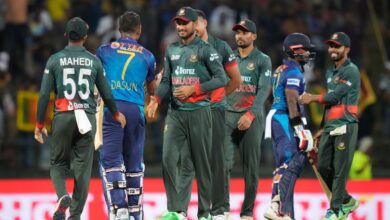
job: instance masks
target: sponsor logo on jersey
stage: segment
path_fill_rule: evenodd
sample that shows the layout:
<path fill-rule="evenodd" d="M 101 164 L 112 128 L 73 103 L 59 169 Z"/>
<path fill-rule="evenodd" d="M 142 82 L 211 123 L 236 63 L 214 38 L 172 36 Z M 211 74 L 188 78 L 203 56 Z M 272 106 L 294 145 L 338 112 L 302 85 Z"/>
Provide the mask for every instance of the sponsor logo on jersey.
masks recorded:
<path fill-rule="evenodd" d="M 253 62 L 249 62 L 251 63 L 248 63 L 246 68 L 251 71 L 255 69 L 255 64 Z"/>
<path fill-rule="evenodd" d="M 180 58 L 180 55 L 171 55 L 171 59 L 172 61 L 177 60 L 181 59 Z"/>
<path fill-rule="evenodd" d="M 241 76 L 242 81 L 247 82 L 251 82 L 251 76 Z"/>
<path fill-rule="evenodd" d="M 299 86 L 300 84 L 300 80 L 298 79 L 290 78 L 288 79 L 287 80 L 286 86 L 287 85 Z"/>
<path fill-rule="evenodd" d="M 175 70 L 175 75 L 195 75 L 195 69 L 188 69 L 178 66 L 177 67 Z"/>
<path fill-rule="evenodd" d="M 112 42 L 111 44 L 111 48 L 114 49 L 116 49 L 120 47 L 120 43 L 118 42 Z"/>
<path fill-rule="evenodd" d="M 235 59 L 235 55 L 234 54 L 230 54 L 230 55 L 228 59 L 229 62 L 233 61 Z"/>
<path fill-rule="evenodd" d="M 198 60 L 197 54 L 192 54 L 190 57 L 190 61 L 193 62 L 197 62 Z"/>
<path fill-rule="evenodd" d="M 219 58 L 219 55 L 217 53 L 214 53 L 210 54 L 210 59 L 209 57 L 210 61 L 213 61 Z"/>

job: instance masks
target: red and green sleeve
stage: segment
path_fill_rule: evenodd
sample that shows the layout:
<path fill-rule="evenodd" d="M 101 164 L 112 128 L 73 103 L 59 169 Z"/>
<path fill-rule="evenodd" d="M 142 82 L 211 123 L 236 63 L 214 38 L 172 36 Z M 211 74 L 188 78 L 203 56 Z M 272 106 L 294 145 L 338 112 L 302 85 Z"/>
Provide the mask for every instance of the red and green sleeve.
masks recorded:
<path fill-rule="evenodd" d="M 347 94 L 351 89 L 354 84 L 358 83 L 360 77 L 358 73 L 360 72 L 356 71 L 355 72 L 352 68 L 348 68 L 341 76 L 341 77 L 338 82 L 335 86 L 333 90 L 334 91 L 329 92 L 325 95 L 321 95 L 319 98 L 320 103 L 333 105 L 337 104 L 341 102 L 343 97 L 347 95 Z"/>
<path fill-rule="evenodd" d="M 224 69 L 221 62 L 221 58 L 217 51 L 210 46 L 209 45 L 205 47 L 204 48 L 202 56 L 202 57 L 210 73 L 212 78 L 209 80 L 199 85 L 195 85 L 195 94 L 198 95 L 203 93 L 212 91 L 213 90 L 224 86 L 227 82 L 226 75 L 224 71 Z"/>
<path fill-rule="evenodd" d="M 259 77 L 256 96 L 252 105 L 250 109 L 246 114 L 252 115 L 254 118 L 254 114 L 261 115 L 264 111 L 264 104 L 266 100 L 268 97 L 268 92 L 269 94 L 271 83 L 270 85 L 271 78 L 272 66 L 270 58 L 267 56 L 262 56 L 261 58 L 262 62 L 259 66 Z"/>

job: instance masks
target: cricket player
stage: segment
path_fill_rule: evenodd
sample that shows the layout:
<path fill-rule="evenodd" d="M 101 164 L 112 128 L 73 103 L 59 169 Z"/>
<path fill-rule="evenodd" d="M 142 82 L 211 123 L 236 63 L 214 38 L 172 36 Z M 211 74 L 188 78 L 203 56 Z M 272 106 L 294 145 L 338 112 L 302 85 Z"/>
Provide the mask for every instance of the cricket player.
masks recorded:
<path fill-rule="evenodd" d="M 318 102 L 325 105 L 324 119 L 322 128 L 315 136 L 315 138 L 320 137 L 318 151 L 318 169 L 332 193 L 330 207 L 325 215 L 324 220 L 346 219 L 349 214 L 358 208 L 359 202 L 348 194 L 346 190 L 346 184 L 357 142 L 358 128 L 358 104 L 360 89 L 360 73 L 358 67 L 347 57 L 350 50 L 351 42 L 349 36 L 343 32 L 335 32 L 327 42 L 328 46 L 328 52 L 333 63 L 326 71 L 327 91 L 326 95 L 314 95 L 306 93 L 301 96 L 301 102 L 307 104 L 313 102 Z"/>
<path fill-rule="evenodd" d="M 126 123 L 125 117 L 118 111 L 110 89 L 104 75 L 102 66 L 99 60 L 82 46 L 87 39 L 88 25 L 81 19 L 76 17 L 69 20 L 66 25 L 66 36 L 68 40 L 68 46 L 51 56 L 47 62 L 43 75 L 38 104 L 37 117 L 37 122 L 35 130 L 35 139 L 40 143 L 44 142 L 43 135 L 47 135 L 47 131 L 44 127 L 44 119 L 51 91 L 54 87 L 55 95 L 55 113 L 52 125 L 52 135 L 50 163 L 50 176 L 58 197 L 58 203 L 53 216 L 53 220 L 65 220 L 66 209 L 70 206 L 70 220 L 79 220 L 87 198 L 93 158 L 96 125 L 95 121 L 96 103 L 93 90 L 95 84 L 109 110 L 107 115 L 118 127 L 124 127 Z M 67 193 L 65 181 L 71 166 L 73 168 L 75 185 L 73 190 L 72 199 Z"/>
<path fill-rule="evenodd" d="M 242 83 L 235 55 L 227 43 L 211 35 L 207 31 L 207 19 L 205 14 L 202 10 L 197 10 L 198 16 L 196 30 L 197 35 L 204 41 L 211 45 L 218 53 L 221 57 L 225 72 L 230 79 L 225 87 L 219 88 L 211 92 L 212 133 L 211 161 L 210 162 L 212 178 L 212 195 L 211 200 L 212 206 L 211 213 L 214 219 L 224 219 L 224 210 L 223 205 L 225 194 L 225 188 L 223 187 L 225 179 L 224 164 L 224 144 L 223 140 L 225 139 L 225 119 L 226 103 L 225 96 L 230 94 Z M 191 160 L 189 151 L 181 151 L 181 167 L 180 179 L 183 188 L 179 190 L 182 202 L 185 207 L 188 208 L 191 196 L 192 184 L 195 174 L 193 164 Z"/>
<path fill-rule="evenodd" d="M 183 148 L 188 148 L 197 178 L 199 207 L 198 214 L 199 219 L 210 219 L 211 183 L 210 159 L 211 155 L 211 114 L 209 92 L 226 85 L 226 79 L 220 56 L 210 45 L 200 39 L 195 33 L 195 29 L 198 16 L 196 11 L 190 7 L 180 8 L 173 20 L 175 22 L 180 41 L 169 45 L 165 57 L 163 77 L 157 91 L 156 96 L 152 96 L 147 111 L 149 116 L 153 117 L 158 106 L 162 99 L 170 95 L 170 106 L 165 124 L 163 146 L 163 176 L 167 197 L 167 206 L 168 210 L 161 219 L 184 219 L 185 209 L 178 195 L 179 186 L 178 175 L 178 163 L 180 159 L 180 153 Z"/>
<path fill-rule="evenodd" d="M 239 87 L 227 97 L 227 107 L 225 129 L 226 129 L 225 148 L 225 179 L 225 189 L 224 210 L 229 216 L 230 208 L 229 198 L 230 182 L 230 173 L 234 163 L 234 157 L 235 149 L 238 148 L 241 160 L 243 164 L 243 169 L 245 184 L 245 190 L 244 201 L 242 205 L 240 213 L 241 219 L 249 220 L 253 218 L 253 210 L 257 192 L 261 149 L 260 150 L 265 124 L 264 103 L 268 96 L 270 89 L 270 83 L 272 67 L 270 58 L 254 46 L 254 42 L 257 38 L 257 34 L 256 25 L 253 21 L 246 19 L 233 26 L 232 30 L 235 32 L 235 38 L 238 48 L 234 52 L 236 56 L 241 75 L 242 83 Z"/>
<path fill-rule="evenodd" d="M 101 60 L 116 103 L 119 109 L 125 116 L 128 123 L 123 129 L 114 122 L 106 108 L 103 119 L 103 146 L 99 149 L 102 178 L 105 191 L 105 198 L 110 211 L 110 220 L 129 220 L 127 219 L 139 220 L 143 220 L 143 178 L 145 168 L 143 158 L 145 135 L 144 98 L 144 82 L 146 83 L 147 93 L 153 96 L 155 91 L 155 58 L 152 53 L 137 42 L 141 34 L 141 20 L 139 14 L 129 11 L 119 17 L 119 29 L 121 36 L 118 40 L 108 44 L 103 45 L 97 49 L 97 57 Z"/>
<path fill-rule="evenodd" d="M 284 51 L 287 55 L 287 59 L 283 60 L 283 64 L 276 69 L 272 76 L 273 94 L 273 103 L 270 111 L 267 117 L 266 132 L 265 138 L 272 138 L 273 149 L 275 161 L 276 169 L 273 174 L 272 199 L 271 206 L 264 214 L 265 219 L 282 220 L 287 220 L 294 219 L 294 206 L 293 195 L 295 183 L 303 168 L 305 161 L 305 152 L 311 151 L 313 147 L 313 140 L 310 131 L 305 129 L 305 122 L 303 106 L 298 103 L 299 95 L 303 94 L 305 90 L 304 70 L 303 66 L 312 58 L 311 53 L 313 49 L 309 37 L 301 33 L 292 33 L 284 39 L 283 47 Z"/>

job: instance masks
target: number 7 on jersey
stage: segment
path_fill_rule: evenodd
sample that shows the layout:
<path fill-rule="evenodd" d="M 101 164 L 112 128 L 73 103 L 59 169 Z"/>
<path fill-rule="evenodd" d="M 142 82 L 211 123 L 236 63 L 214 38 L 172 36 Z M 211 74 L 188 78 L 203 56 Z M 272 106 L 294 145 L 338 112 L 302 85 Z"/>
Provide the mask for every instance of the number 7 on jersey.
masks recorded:
<path fill-rule="evenodd" d="M 128 59 L 126 61 L 122 71 L 121 78 L 123 81 L 127 70 L 127 68 L 132 59 L 134 58 L 135 54 L 134 52 L 125 51 L 121 50 L 118 50 L 117 53 L 125 54 L 129 55 Z"/>

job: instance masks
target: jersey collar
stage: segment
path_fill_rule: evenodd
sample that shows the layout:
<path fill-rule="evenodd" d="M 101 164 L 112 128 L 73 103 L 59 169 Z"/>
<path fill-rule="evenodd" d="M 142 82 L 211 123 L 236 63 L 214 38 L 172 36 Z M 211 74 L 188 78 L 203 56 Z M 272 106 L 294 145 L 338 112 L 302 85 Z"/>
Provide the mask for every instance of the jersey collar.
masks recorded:
<path fill-rule="evenodd" d="M 85 47 L 83 46 L 72 46 L 68 45 L 64 48 L 67 50 L 76 51 L 81 51 L 85 50 Z"/>
<path fill-rule="evenodd" d="M 283 64 L 284 64 L 290 67 L 301 69 L 300 63 L 299 65 L 297 62 L 296 62 L 292 60 L 287 59 L 283 59 Z"/>
<path fill-rule="evenodd" d="M 182 47 L 191 45 L 194 44 L 198 44 L 201 40 L 199 36 L 198 38 L 197 34 L 194 39 L 188 44 L 183 44 L 181 40 L 179 41 L 179 45 Z"/>
<path fill-rule="evenodd" d="M 347 66 L 351 63 L 351 61 L 349 57 L 348 59 L 346 59 L 344 63 L 341 65 L 339 69 L 336 69 L 335 65 L 334 65 L 331 67 L 332 71 L 335 71 Z"/>
<path fill-rule="evenodd" d="M 253 49 L 249 54 L 249 55 L 244 58 L 241 57 L 239 53 L 238 48 L 234 50 L 235 55 L 241 59 L 245 59 L 253 57 L 255 57 L 258 51 L 259 51 L 257 47 L 255 46 L 254 45 Z"/>
<path fill-rule="evenodd" d="M 132 38 L 124 37 L 119 38 L 117 41 L 120 42 L 137 43 L 138 43 L 137 40 L 136 40 Z"/>

